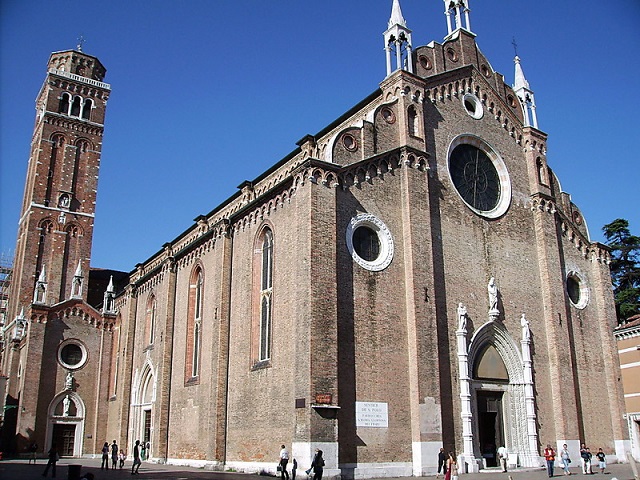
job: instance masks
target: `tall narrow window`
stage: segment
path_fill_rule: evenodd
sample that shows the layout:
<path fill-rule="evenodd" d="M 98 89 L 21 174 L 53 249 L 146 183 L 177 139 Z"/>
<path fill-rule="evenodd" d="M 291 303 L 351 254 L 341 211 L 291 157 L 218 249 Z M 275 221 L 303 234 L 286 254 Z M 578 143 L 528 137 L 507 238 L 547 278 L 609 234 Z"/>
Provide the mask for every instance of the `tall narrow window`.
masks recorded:
<path fill-rule="evenodd" d="M 92 108 L 92 100 L 90 99 L 85 99 L 82 110 L 82 115 L 81 115 L 83 119 L 89 120 Z"/>
<path fill-rule="evenodd" d="M 415 107 L 411 105 L 408 110 L 408 129 L 409 135 L 414 136 L 419 136 L 418 117 Z"/>
<path fill-rule="evenodd" d="M 59 113 L 61 113 L 67 115 L 69 114 L 70 99 L 70 95 L 66 92 L 61 95 L 59 106 Z"/>
<path fill-rule="evenodd" d="M 198 265 L 192 272 L 189 290 L 188 306 L 187 329 L 187 337 L 185 367 L 185 378 L 188 383 L 197 383 L 201 361 L 202 326 L 203 308 L 203 288 L 204 278 L 202 268 Z"/>
<path fill-rule="evenodd" d="M 202 317 L 202 276 L 201 272 L 198 272 L 195 289 L 195 312 L 194 321 L 193 344 L 192 369 L 192 377 L 197 377 L 199 372 L 200 356 L 201 331 Z"/>
<path fill-rule="evenodd" d="M 155 296 L 152 292 L 148 297 L 147 304 L 145 323 L 145 340 L 149 346 L 154 343 L 154 336 L 156 317 L 156 300 Z"/>
<path fill-rule="evenodd" d="M 77 117 L 80 115 L 81 105 L 81 99 L 79 96 L 75 96 L 77 97 L 74 97 L 73 102 L 71 106 L 71 110 L 70 115 L 73 116 Z"/>
<path fill-rule="evenodd" d="M 272 317 L 272 296 L 273 246 L 273 236 L 271 230 L 265 229 L 263 234 L 261 254 L 262 258 L 261 275 L 260 300 L 260 338 L 259 361 L 267 360 L 271 358 L 271 339 Z"/>

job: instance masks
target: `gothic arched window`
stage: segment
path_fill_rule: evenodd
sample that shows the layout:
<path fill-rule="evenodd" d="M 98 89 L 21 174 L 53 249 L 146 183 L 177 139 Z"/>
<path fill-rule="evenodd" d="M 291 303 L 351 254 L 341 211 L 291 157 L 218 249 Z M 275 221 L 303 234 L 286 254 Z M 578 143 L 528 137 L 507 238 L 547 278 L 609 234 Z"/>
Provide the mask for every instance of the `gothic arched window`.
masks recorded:
<path fill-rule="evenodd" d="M 187 338 L 185 366 L 185 376 L 187 381 L 192 382 L 196 382 L 199 376 L 201 357 L 202 329 L 203 303 L 203 286 L 204 278 L 201 266 L 196 266 L 192 273 L 189 287 L 187 327 Z"/>
<path fill-rule="evenodd" d="M 273 293 L 273 234 L 270 228 L 266 227 L 259 234 L 255 251 L 256 255 L 254 262 L 254 279 L 258 294 L 255 302 L 253 328 L 253 350 L 254 362 L 258 364 L 269 361 L 272 355 L 272 327 Z"/>
<path fill-rule="evenodd" d="M 154 333 L 157 313 L 156 308 L 157 303 L 155 296 L 152 292 L 148 298 L 147 302 L 147 306 L 145 314 L 145 333 L 144 337 L 146 344 L 150 345 L 154 343 Z"/>

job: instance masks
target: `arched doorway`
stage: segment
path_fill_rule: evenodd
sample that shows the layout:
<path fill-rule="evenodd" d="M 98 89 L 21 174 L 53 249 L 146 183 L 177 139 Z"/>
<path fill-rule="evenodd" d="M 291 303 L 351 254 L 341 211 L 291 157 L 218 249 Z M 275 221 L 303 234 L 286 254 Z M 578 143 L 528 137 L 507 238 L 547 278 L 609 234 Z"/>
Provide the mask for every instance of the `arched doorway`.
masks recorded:
<path fill-rule="evenodd" d="M 45 451 L 49 450 L 52 444 L 55 444 L 61 457 L 80 457 L 82 453 L 84 433 L 85 407 L 84 403 L 77 393 L 70 391 L 65 391 L 55 396 L 48 407 L 47 442 L 45 446 Z"/>
<path fill-rule="evenodd" d="M 155 377 L 151 367 L 148 363 L 143 369 L 134 384 L 137 386 L 132 395 L 133 402 L 131 406 L 132 412 L 132 432 L 131 432 L 129 449 L 133 452 L 133 444 L 139 439 L 144 449 L 141 448 L 141 458 L 144 460 L 151 458 L 153 450 L 152 438 L 153 436 L 153 406 L 155 401 L 156 391 Z"/>
<path fill-rule="evenodd" d="M 505 436 L 505 418 L 503 404 L 505 393 L 508 389 L 509 379 L 506 367 L 494 345 L 488 343 L 473 366 L 472 377 L 472 383 L 475 394 L 475 409 L 477 413 L 477 434 L 476 448 L 479 452 L 486 467 L 498 467 L 497 451 L 499 447 L 507 444 Z"/>
<path fill-rule="evenodd" d="M 496 451 L 499 447 L 504 445 L 510 453 L 509 462 L 523 466 L 538 466 L 537 437 L 533 399 L 533 383 L 531 377 L 531 360 L 529 352 L 530 336 L 520 340 L 522 351 L 518 347 L 516 341 L 501 322 L 489 321 L 480 327 L 473 335 L 468 350 L 469 369 L 472 445 L 474 458 L 482 460 L 485 467 L 498 466 Z"/>

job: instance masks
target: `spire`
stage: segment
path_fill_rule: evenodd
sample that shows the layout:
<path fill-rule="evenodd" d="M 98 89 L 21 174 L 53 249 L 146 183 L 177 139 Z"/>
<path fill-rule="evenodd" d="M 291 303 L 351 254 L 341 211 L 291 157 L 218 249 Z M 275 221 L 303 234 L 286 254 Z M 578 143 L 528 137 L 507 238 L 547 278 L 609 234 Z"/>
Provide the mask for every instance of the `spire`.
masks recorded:
<path fill-rule="evenodd" d="M 11 340 L 18 342 L 21 341 L 24 336 L 26 332 L 27 320 L 24 314 L 24 308 L 23 306 L 20 313 L 15 319 Z"/>
<path fill-rule="evenodd" d="M 46 268 L 44 264 L 43 265 L 39 275 L 34 292 L 33 302 L 43 304 L 46 302 L 47 287 L 46 274 Z"/>
<path fill-rule="evenodd" d="M 82 270 L 82 260 L 79 260 L 78 265 L 73 278 L 72 283 L 71 294 L 71 298 L 81 298 L 82 296 L 83 279 Z"/>
<path fill-rule="evenodd" d="M 454 33 L 460 29 L 463 29 L 473 34 L 470 24 L 470 17 L 469 0 L 444 0 L 445 10 L 445 15 L 447 19 L 448 34 L 445 38 L 450 37 Z"/>
<path fill-rule="evenodd" d="M 521 65 L 519 56 L 516 55 L 514 59 L 515 67 L 514 91 L 519 99 L 523 109 L 524 117 L 524 126 L 538 128 L 535 100 L 534 95 L 527 80 L 526 79 Z"/>
<path fill-rule="evenodd" d="M 411 31 L 408 27 L 402 13 L 399 0 L 393 0 L 391 15 L 388 24 L 388 28 L 383 34 L 385 43 L 386 61 L 387 77 L 395 70 L 406 70 L 413 74 L 413 66 L 411 40 Z M 396 57 L 396 66 L 393 70 L 391 57 L 393 51 Z"/>
<path fill-rule="evenodd" d="M 111 276 L 108 286 L 104 294 L 103 303 L 103 308 L 102 313 L 115 313 L 115 290 L 113 282 L 113 276 Z"/>
<path fill-rule="evenodd" d="M 393 0 L 392 12 L 388 25 L 389 29 L 395 25 L 399 25 L 405 27 L 406 27 L 406 21 L 403 16 L 400 5 L 399 0 Z"/>

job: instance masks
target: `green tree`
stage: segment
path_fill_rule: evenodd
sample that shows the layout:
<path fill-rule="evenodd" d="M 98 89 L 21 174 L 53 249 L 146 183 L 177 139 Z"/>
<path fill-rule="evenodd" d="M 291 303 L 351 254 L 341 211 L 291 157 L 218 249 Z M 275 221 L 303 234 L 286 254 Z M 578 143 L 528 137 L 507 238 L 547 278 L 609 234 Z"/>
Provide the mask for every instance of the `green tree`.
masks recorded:
<path fill-rule="evenodd" d="M 625 219 L 617 219 L 603 227 L 604 236 L 607 240 L 607 244 L 611 249 L 612 260 L 610 266 L 614 291 L 618 320 L 620 322 L 640 312 L 640 236 L 631 235 L 629 228 L 629 222 Z"/>

